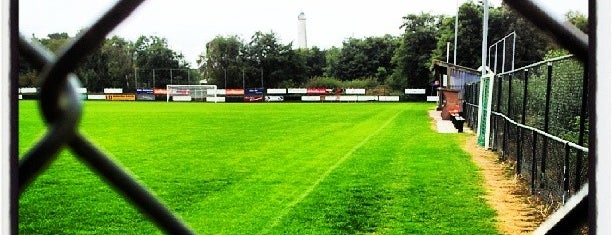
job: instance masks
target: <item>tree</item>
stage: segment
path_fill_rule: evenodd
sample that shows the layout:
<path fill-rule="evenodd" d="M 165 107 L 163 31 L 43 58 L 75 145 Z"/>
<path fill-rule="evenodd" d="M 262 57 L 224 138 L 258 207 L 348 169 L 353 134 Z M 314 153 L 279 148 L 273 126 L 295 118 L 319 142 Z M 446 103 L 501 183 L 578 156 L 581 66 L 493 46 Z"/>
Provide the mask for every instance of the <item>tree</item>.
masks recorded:
<path fill-rule="evenodd" d="M 311 78 L 316 77 L 323 76 L 325 70 L 326 62 L 326 52 L 321 50 L 316 46 L 311 48 L 305 49 L 298 49 L 297 52 L 299 56 L 303 57 L 305 63 L 306 69 L 305 67 L 306 72 L 305 73 L 307 78 Z"/>
<path fill-rule="evenodd" d="M 222 37 L 224 36 L 218 36 L 206 44 L 206 56 L 205 54 L 206 68 L 210 81 L 220 87 L 227 88 L 229 83 L 230 88 L 242 84 L 237 75 L 241 72 L 240 69 L 244 67 L 242 65 L 242 51 L 244 46 L 241 40 L 236 36 Z"/>
<path fill-rule="evenodd" d="M 432 52 L 436 47 L 440 26 L 443 16 L 437 16 L 425 13 L 419 15 L 411 14 L 403 18 L 405 23 L 401 26 L 404 30 L 399 48 L 395 52 L 392 62 L 396 65 L 392 75 L 387 79 L 386 83 L 395 89 L 401 89 L 409 87 L 414 88 L 420 88 L 427 87 L 431 76 L 429 69 L 431 62 L 431 56 Z"/>
<path fill-rule="evenodd" d="M 83 85 L 90 91 L 99 92 L 108 87 L 122 87 L 131 90 L 135 90 L 136 86 L 134 76 L 133 49 L 133 44 L 126 40 L 117 36 L 113 37 L 104 41 L 100 49 L 96 51 L 92 54 L 86 57 L 82 65 L 76 70 Z"/>
<path fill-rule="evenodd" d="M 184 84 L 189 83 L 186 78 L 188 77 L 189 67 L 182 54 L 177 53 L 168 47 L 167 40 L 156 36 L 140 36 L 134 44 L 134 58 L 135 58 L 139 82 L 151 87 L 164 87 L 168 84 L 173 83 L 180 83 Z"/>
<path fill-rule="evenodd" d="M 391 60 L 395 51 L 399 45 L 398 39 L 390 35 L 386 35 L 382 37 L 368 37 L 364 39 L 359 39 L 351 38 L 343 42 L 343 47 L 340 52 L 337 63 L 333 67 L 332 75 L 341 79 L 342 80 L 353 80 L 358 78 L 375 77 L 381 74 L 379 70 L 380 66 L 386 70 L 391 70 Z"/>
<path fill-rule="evenodd" d="M 258 31 L 252 37 L 250 42 L 245 46 L 244 55 L 249 68 L 247 79 L 246 83 L 250 86 L 255 87 L 276 87 L 282 83 L 287 84 L 286 81 L 290 80 L 294 83 L 299 84 L 304 82 L 306 77 L 305 72 L 305 62 L 295 51 L 291 49 L 292 44 L 284 45 L 280 44 L 276 36 L 273 32 L 265 33 Z"/>
<path fill-rule="evenodd" d="M 334 46 L 325 51 L 325 58 L 326 64 L 324 68 L 324 76 L 327 77 L 332 77 L 336 70 L 337 70 L 341 52 L 342 49 Z"/>
<path fill-rule="evenodd" d="M 565 14 L 565 16 L 568 21 L 574 25 L 583 32 L 587 34 L 588 34 L 588 18 L 583 14 L 577 11 L 571 11 Z"/>

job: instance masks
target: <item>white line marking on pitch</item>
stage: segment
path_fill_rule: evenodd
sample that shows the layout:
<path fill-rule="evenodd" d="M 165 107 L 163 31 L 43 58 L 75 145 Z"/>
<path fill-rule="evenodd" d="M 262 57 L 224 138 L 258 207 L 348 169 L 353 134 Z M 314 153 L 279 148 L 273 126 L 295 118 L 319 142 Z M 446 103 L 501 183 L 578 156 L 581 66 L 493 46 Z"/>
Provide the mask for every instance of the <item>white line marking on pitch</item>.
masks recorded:
<path fill-rule="evenodd" d="M 315 181 L 315 183 L 308 188 L 297 198 L 285 207 L 285 209 L 278 214 L 278 216 L 273 219 L 271 225 L 270 223 L 268 226 L 258 233 L 261 234 L 265 234 L 278 225 L 283 217 L 287 215 L 291 210 L 295 206 L 302 201 L 325 179 L 336 169 L 366 143 L 374 136 L 376 135 L 389 125 L 401 112 L 401 111 L 396 114 L 390 118 L 381 126 L 374 132 L 373 132 L 356 145 L 341 158 L 325 172 Z"/>

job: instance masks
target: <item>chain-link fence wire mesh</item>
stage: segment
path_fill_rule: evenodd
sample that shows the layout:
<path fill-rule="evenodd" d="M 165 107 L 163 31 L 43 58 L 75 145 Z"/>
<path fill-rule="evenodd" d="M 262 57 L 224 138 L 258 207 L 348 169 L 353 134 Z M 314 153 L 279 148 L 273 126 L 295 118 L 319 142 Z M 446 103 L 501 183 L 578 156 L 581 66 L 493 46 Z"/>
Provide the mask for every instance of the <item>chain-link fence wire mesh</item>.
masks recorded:
<path fill-rule="evenodd" d="M 588 163 L 586 148 L 580 146 L 588 146 L 588 114 L 585 109 L 588 96 L 583 87 L 587 78 L 583 65 L 570 55 L 549 60 L 496 76 L 493 88 L 490 143 L 492 149 L 500 154 L 500 159 L 515 163 L 516 171 L 531 187 L 533 193 L 538 195 L 553 210 L 561 205 L 587 181 Z M 478 90 L 472 88 L 479 83 L 468 85 L 471 89 L 466 89 L 466 107 L 477 107 Z M 466 115 L 467 123 L 477 123 L 477 115 Z"/>
<path fill-rule="evenodd" d="M 480 89 L 480 82 L 473 82 L 465 85 L 465 93 L 463 109 L 463 114 L 466 118 L 466 122 L 468 126 L 472 129 L 476 130 L 478 126 L 478 118 L 479 96 L 478 96 Z"/>
<path fill-rule="evenodd" d="M 160 229 L 169 234 L 192 234 L 193 232 L 143 186 L 136 181 L 130 174 L 79 133 L 78 126 L 81 115 L 82 105 L 77 89 L 79 85 L 77 76 L 71 73 L 78 67 L 78 62 L 99 47 L 107 34 L 133 12 L 143 1 L 133 0 L 124 0 L 118 2 L 110 9 L 95 23 L 71 42 L 56 59 L 47 49 L 37 44 L 26 41 L 22 36 L 19 40 L 19 54 L 41 72 L 40 109 L 48 126 L 48 132 L 20 159 L 18 174 L 18 188 L 20 194 L 55 160 L 59 152 L 68 147 L 86 165 L 120 193 L 130 202 L 145 215 L 149 217 Z"/>
<path fill-rule="evenodd" d="M 491 45 L 488 49 L 487 66 L 495 73 L 502 73 L 514 70 L 515 48 L 516 36 L 515 32 L 509 34 L 495 43 Z"/>

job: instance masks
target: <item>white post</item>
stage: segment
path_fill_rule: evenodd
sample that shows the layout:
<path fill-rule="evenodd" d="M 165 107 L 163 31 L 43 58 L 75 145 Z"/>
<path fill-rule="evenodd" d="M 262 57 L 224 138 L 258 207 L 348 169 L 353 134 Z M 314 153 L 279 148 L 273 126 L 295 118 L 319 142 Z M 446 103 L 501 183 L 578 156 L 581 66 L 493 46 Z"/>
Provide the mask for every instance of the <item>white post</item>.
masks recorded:
<path fill-rule="evenodd" d="M 0 4 L 0 26 L 1 34 L 0 47 L 0 107 L 0 166 L 0 234 L 11 234 L 11 230 L 16 228 L 11 228 L 11 210 L 12 206 L 11 199 L 11 162 L 11 144 L 16 144 L 11 142 L 11 110 L 11 104 L 10 100 L 15 97 L 10 97 L 10 70 L 11 66 L 10 49 L 10 44 L 9 15 L 10 17 L 9 7 L 10 3 L 15 3 L 15 1 L 2 1 Z"/>
<path fill-rule="evenodd" d="M 612 74 L 611 60 L 612 50 L 610 43 L 612 39 L 612 22 L 610 14 L 612 13 L 612 5 L 610 1 L 596 1 L 597 7 L 593 10 L 593 3 L 589 6 L 596 14 L 596 28 L 595 32 L 596 38 L 595 52 L 596 62 L 595 67 L 597 79 L 596 80 L 596 124 L 595 153 L 596 157 L 595 170 L 595 187 L 596 221 L 595 225 L 597 234 L 612 234 L 612 225 L 610 222 L 612 218 L 612 200 L 609 199 L 612 194 L 612 172 L 609 167 L 612 166 L 612 135 L 612 120 L 610 106 L 612 99 L 609 93 L 612 89 L 612 80 L 609 79 Z"/>
<path fill-rule="evenodd" d="M 484 0 L 483 2 L 484 6 L 483 24 L 482 47 L 482 53 L 481 55 L 482 59 L 481 63 L 482 67 L 482 76 L 485 76 L 487 72 L 485 68 L 486 68 L 487 49 L 488 37 L 488 21 L 489 13 L 488 9 L 489 7 L 488 0 Z"/>
<path fill-rule="evenodd" d="M 449 63 L 450 53 L 450 42 L 447 42 L 447 48 L 446 55 L 447 55 L 446 59 L 446 63 Z"/>
<path fill-rule="evenodd" d="M 478 120 L 478 142 L 486 148 L 489 148 L 490 124 L 491 105 L 492 97 L 492 92 L 494 85 L 494 75 L 490 73 L 487 67 L 487 53 L 488 19 L 488 0 L 484 0 L 483 34 L 482 38 L 481 67 L 481 74 L 482 78 L 480 84 Z M 484 124 L 484 133 L 482 129 Z"/>

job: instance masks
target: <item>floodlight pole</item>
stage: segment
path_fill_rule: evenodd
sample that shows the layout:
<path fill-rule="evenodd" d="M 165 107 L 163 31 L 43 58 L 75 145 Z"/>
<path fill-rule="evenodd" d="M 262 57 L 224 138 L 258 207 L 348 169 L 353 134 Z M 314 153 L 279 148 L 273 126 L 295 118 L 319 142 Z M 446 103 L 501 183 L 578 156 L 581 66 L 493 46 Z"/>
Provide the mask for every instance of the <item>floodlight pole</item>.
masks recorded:
<path fill-rule="evenodd" d="M 450 53 L 450 42 L 447 42 L 447 46 L 446 57 L 446 63 L 449 63 Z"/>
<path fill-rule="evenodd" d="M 488 27 L 489 9 L 489 5 L 488 0 L 484 0 L 483 2 L 484 6 L 483 25 L 482 46 L 482 55 L 481 53 L 482 59 L 481 63 L 482 69 L 482 76 L 486 75 L 487 71 L 486 68 L 487 50 L 487 46 L 488 38 L 487 40 L 488 34 Z"/>
<path fill-rule="evenodd" d="M 455 25 L 454 42 L 454 46 L 453 44 L 454 50 L 454 57 L 453 64 L 456 65 L 457 65 L 457 47 L 458 29 L 458 24 L 459 6 L 459 0 L 457 0 L 456 3 L 456 10 Z"/>

